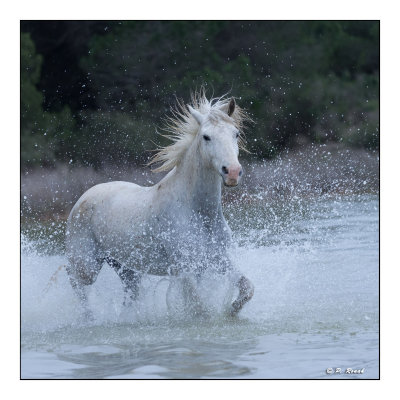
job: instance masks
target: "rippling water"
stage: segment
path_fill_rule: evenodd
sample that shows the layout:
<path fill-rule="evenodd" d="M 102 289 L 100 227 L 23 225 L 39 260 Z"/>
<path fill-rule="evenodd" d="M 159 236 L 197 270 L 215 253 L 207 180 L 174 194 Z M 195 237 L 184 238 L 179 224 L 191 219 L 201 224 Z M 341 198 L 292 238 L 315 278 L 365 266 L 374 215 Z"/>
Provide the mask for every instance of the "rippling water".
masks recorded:
<path fill-rule="evenodd" d="M 144 279 L 140 299 L 131 307 L 123 307 L 123 293 L 119 279 L 111 269 L 105 265 L 90 293 L 90 304 L 96 318 L 90 324 L 82 318 L 79 304 L 70 287 L 64 269 L 57 274 L 55 281 L 48 285 L 50 277 L 66 261 L 62 251 L 54 244 L 56 233 L 49 231 L 45 239 L 34 239 L 28 233 L 22 239 L 22 378 L 319 378 L 379 378 L 378 306 L 379 294 L 378 197 L 373 195 L 311 199 L 296 199 L 268 202 L 258 197 L 240 206 L 230 205 L 224 211 L 234 232 L 237 245 L 233 253 L 239 267 L 255 283 L 255 296 L 236 318 L 228 318 L 223 311 L 231 290 L 229 280 L 206 277 L 200 288 L 213 314 L 210 318 L 192 318 L 179 312 L 179 291 L 174 282 L 153 277 Z M 166 292 L 171 284 L 172 306 L 167 307 Z M 364 369 L 363 374 L 345 374 L 347 367 L 356 370 Z M 341 368 L 341 373 L 326 374 L 327 368 Z"/>

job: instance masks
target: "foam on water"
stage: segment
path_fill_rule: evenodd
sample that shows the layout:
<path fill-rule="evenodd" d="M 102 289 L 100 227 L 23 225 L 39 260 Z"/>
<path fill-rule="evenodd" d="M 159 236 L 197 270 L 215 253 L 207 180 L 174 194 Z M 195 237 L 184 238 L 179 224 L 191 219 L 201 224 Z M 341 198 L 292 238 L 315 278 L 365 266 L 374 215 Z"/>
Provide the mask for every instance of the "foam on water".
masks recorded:
<path fill-rule="evenodd" d="M 208 275 L 199 285 L 203 301 L 212 312 L 211 318 L 195 318 L 182 312 L 179 284 L 171 279 L 145 277 L 138 302 L 130 307 L 123 307 L 124 294 L 119 279 L 113 271 L 105 265 L 90 292 L 89 301 L 95 320 L 89 323 L 83 319 L 80 305 L 70 286 L 65 270 L 61 269 L 48 288 L 48 282 L 58 268 L 67 262 L 63 254 L 50 254 L 37 250 L 35 242 L 24 236 L 22 240 L 22 377 L 292 377 L 326 377 L 326 367 L 367 367 L 366 377 L 377 377 L 378 371 L 378 200 L 376 196 L 363 196 L 355 198 L 309 200 L 307 210 L 294 206 L 288 214 L 288 205 L 263 205 L 261 214 L 250 215 L 255 206 L 241 210 L 241 221 L 237 214 L 230 217 L 237 243 L 233 256 L 241 270 L 255 285 L 255 296 L 236 319 L 226 317 L 225 311 L 235 293 L 229 279 Z"/>

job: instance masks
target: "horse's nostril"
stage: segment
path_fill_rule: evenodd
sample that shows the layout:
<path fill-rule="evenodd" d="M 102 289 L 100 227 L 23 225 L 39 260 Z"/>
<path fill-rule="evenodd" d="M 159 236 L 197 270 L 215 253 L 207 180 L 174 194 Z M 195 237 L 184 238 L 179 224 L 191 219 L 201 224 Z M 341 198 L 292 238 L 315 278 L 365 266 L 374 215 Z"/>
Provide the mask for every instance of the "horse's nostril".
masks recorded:
<path fill-rule="evenodd" d="M 241 176 L 243 172 L 242 168 L 239 173 L 239 176 Z"/>
<path fill-rule="evenodd" d="M 222 168 L 222 172 L 225 174 L 228 174 L 228 170 L 224 165 Z"/>

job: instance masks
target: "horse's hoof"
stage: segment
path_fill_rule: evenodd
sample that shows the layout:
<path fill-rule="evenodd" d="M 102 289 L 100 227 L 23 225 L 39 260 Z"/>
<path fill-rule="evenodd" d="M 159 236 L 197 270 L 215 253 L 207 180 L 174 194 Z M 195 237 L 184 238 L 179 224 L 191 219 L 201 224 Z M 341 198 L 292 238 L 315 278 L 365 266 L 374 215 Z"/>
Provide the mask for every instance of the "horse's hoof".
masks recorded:
<path fill-rule="evenodd" d="M 206 308 L 202 307 L 195 307 L 190 310 L 191 314 L 196 318 L 201 319 L 208 319 L 211 317 L 210 313 Z"/>
<path fill-rule="evenodd" d="M 226 318 L 231 319 L 237 318 L 239 311 L 235 309 L 232 307 L 231 307 L 227 310 L 226 310 L 225 314 Z"/>
<path fill-rule="evenodd" d="M 234 301 L 231 306 L 229 313 L 230 316 L 232 317 L 236 317 L 240 311 L 242 307 L 235 301 Z"/>

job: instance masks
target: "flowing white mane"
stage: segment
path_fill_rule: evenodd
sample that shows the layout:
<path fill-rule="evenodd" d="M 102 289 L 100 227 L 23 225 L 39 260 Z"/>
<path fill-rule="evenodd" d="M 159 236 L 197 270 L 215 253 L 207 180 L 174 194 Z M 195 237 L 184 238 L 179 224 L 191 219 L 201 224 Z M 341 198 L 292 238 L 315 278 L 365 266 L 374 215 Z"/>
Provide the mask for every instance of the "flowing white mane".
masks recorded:
<path fill-rule="evenodd" d="M 153 172 L 169 171 L 177 165 L 195 138 L 199 128 L 199 124 L 190 112 L 188 106 L 178 100 L 175 109 L 172 109 L 172 117 L 168 117 L 164 129 L 168 133 L 164 136 L 171 140 L 172 144 L 159 148 L 149 164 L 160 163 L 162 164 L 153 170 Z M 230 98 L 221 97 L 208 100 L 205 95 L 204 90 L 192 94 L 192 108 L 204 115 L 209 121 L 216 124 L 220 121 L 223 121 L 234 124 L 241 134 L 239 138 L 239 147 L 244 150 L 243 127 L 244 121 L 250 119 L 241 108 L 236 105 L 234 111 L 231 116 L 228 116 L 228 109 Z"/>

